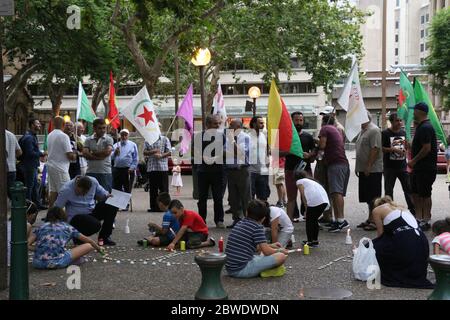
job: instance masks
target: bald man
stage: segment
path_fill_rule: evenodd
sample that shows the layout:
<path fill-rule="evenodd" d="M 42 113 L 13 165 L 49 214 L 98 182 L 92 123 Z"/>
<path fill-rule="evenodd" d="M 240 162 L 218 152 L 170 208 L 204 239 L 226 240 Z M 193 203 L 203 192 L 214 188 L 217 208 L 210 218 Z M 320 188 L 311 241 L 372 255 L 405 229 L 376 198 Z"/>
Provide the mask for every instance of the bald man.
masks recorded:
<path fill-rule="evenodd" d="M 47 143 L 48 145 L 48 159 L 47 166 L 49 190 L 49 207 L 53 206 L 59 192 L 64 184 L 70 180 L 69 169 L 70 161 L 76 160 L 76 155 L 73 151 L 69 136 L 62 131 L 64 127 L 64 119 L 58 116 L 53 119 L 54 130 L 48 135 Z"/>

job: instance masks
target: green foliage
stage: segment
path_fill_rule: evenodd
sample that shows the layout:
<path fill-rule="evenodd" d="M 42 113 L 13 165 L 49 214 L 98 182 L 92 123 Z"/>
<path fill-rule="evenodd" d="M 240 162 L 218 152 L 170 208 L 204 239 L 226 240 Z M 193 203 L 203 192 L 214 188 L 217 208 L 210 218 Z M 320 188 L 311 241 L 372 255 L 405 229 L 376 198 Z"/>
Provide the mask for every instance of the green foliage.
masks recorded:
<path fill-rule="evenodd" d="M 434 76 L 434 80 L 432 83 L 433 89 L 440 94 L 444 99 L 444 106 L 446 110 L 450 109 L 450 31 L 450 9 L 443 9 L 438 12 L 433 19 L 431 29 L 429 46 L 430 50 L 430 54 L 426 59 L 426 68 L 429 73 Z"/>

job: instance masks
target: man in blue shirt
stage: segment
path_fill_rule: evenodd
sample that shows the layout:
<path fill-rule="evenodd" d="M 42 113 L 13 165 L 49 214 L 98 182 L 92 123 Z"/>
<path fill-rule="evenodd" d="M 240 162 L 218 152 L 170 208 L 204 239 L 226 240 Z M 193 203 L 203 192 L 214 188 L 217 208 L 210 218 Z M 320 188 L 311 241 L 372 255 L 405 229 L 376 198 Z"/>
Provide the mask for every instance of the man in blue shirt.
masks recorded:
<path fill-rule="evenodd" d="M 69 223 L 84 235 L 89 236 L 99 232 L 98 238 L 99 244 L 110 245 L 112 246 L 116 244 L 110 237 L 113 229 L 113 224 L 118 208 L 112 206 L 105 203 L 106 199 L 111 196 L 99 183 L 95 178 L 87 176 L 78 176 L 65 184 L 60 191 L 54 206 L 62 208 L 65 208 L 68 218 Z M 97 204 L 94 202 L 97 200 Z"/>
<path fill-rule="evenodd" d="M 120 141 L 114 144 L 113 147 L 112 159 L 114 163 L 114 166 L 112 171 L 113 175 L 113 189 L 119 190 L 124 192 L 131 193 L 132 184 L 134 179 L 134 175 L 138 161 L 138 152 L 137 145 L 133 142 L 128 140 L 129 135 L 129 131 L 126 129 L 122 129 L 120 132 Z M 125 211 L 128 210 L 128 205 L 127 208 Z"/>
<path fill-rule="evenodd" d="M 29 129 L 19 141 L 22 152 L 21 160 L 19 166 L 24 178 L 24 183 L 27 189 L 26 194 L 26 198 L 34 202 L 38 207 L 38 209 L 43 210 L 48 209 L 42 205 L 39 193 L 39 186 L 37 178 L 38 174 L 38 169 L 40 165 L 40 158 L 45 156 L 46 154 L 40 151 L 37 136 L 41 129 L 41 125 L 38 119 L 30 119 L 28 123 Z"/>

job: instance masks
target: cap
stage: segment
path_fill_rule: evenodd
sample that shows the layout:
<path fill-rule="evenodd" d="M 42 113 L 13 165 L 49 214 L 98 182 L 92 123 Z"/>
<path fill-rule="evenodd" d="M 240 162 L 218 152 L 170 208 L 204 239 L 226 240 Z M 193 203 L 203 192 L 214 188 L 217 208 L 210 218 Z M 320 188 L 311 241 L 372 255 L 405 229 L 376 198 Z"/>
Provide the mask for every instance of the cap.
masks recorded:
<path fill-rule="evenodd" d="M 129 134 L 129 130 L 127 129 L 122 129 L 120 132 L 120 134 L 123 133 Z"/>
<path fill-rule="evenodd" d="M 333 106 L 326 106 L 320 113 L 320 115 L 324 115 L 333 113 L 335 109 Z"/>
<path fill-rule="evenodd" d="M 422 111 L 426 113 L 428 113 L 429 108 L 427 104 L 423 102 L 419 102 L 421 103 L 417 103 L 414 107 L 414 110 L 418 110 Z"/>

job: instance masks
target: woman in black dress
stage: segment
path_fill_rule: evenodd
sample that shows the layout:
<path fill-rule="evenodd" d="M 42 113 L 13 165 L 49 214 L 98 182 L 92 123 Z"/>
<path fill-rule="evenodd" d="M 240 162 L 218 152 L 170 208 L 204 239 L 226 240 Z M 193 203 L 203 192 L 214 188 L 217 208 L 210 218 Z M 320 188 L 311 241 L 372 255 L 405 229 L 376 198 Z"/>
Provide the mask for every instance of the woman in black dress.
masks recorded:
<path fill-rule="evenodd" d="M 427 279 L 427 271 L 429 252 L 429 248 L 428 239 L 419 227 L 416 219 L 408 210 L 394 203 L 389 196 L 375 200 L 373 214 L 375 223 L 377 227 L 377 238 L 373 240 L 374 247 L 376 251 L 376 255 L 381 271 L 381 283 L 386 286 L 391 287 L 418 288 L 433 288 L 433 284 Z"/>

